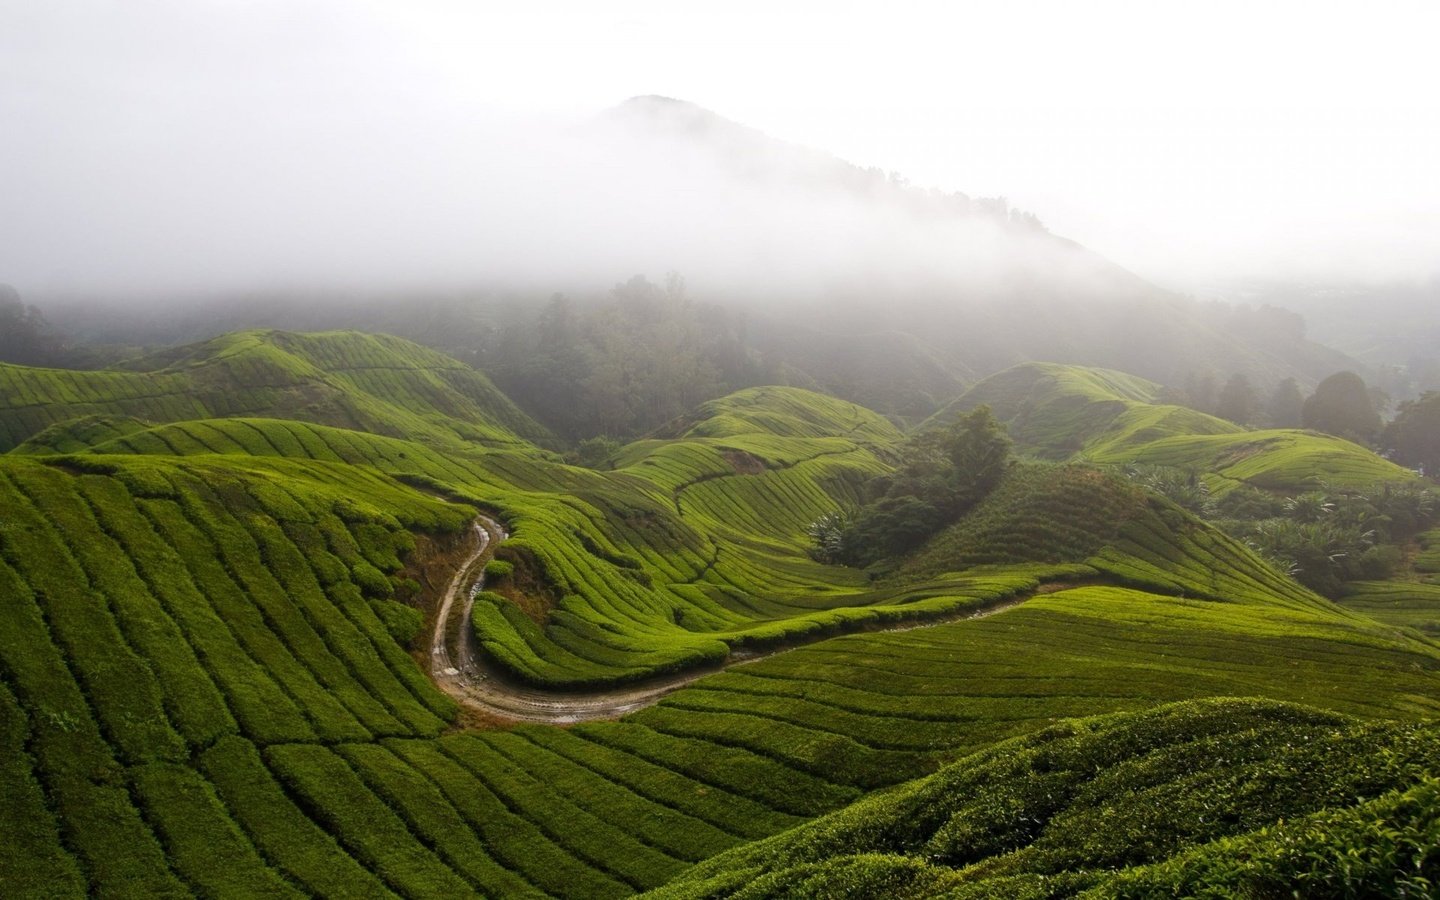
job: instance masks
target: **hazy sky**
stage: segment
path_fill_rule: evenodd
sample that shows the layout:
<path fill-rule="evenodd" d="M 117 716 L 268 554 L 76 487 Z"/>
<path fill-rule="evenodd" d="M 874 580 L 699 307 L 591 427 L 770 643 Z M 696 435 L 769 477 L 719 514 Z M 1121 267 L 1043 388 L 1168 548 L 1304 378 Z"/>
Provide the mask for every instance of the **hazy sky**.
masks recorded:
<path fill-rule="evenodd" d="M 487 264 L 469 249 L 512 221 L 524 232 L 543 235 L 539 137 L 641 93 L 683 98 L 783 139 L 906 175 L 914 184 L 1009 198 L 1061 232 L 1158 281 L 1183 286 L 1239 276 L 1414 278 L 1440 273 L 1440 52 L 1440 5 L 1435 2 L 902 2 L 440 2 L 436 0 L 5 0 L 0 5 L 0 278 L 28 291 L 80 286 L 227 283 L 377 269 L 392 255 L 396 279 Z M 546 246 L 533 264 L 564 256 L 564 247 Z"/>

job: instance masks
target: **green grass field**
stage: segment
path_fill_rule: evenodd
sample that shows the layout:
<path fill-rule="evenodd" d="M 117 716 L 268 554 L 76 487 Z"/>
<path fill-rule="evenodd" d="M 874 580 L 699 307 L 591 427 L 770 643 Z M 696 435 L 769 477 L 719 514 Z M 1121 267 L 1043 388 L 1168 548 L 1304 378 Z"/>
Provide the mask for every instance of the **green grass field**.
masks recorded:
<path fill-rule="evenodd" d="M 857 499 L 866 479 L 889 470 L 900 432 L 862 407 L 792 388 L 758 388 L 720 399 L 616 455 L 613 471 L 573 468 L 521 439 L 528 427 L 460 366 L 389 339 L 268 333 L 221 338 L 106 373 L 3 372 L 49 418 L 0 460 L 0 893 L 4 896 L 625 896 L 669 884 L 676 895 L 741 887 L 754 893 L 925 887 L 1138 891 L 1207 876 L 1237 840 L 1259 859 L 1276 848 L 1262 828 L 1284 816 L 1301 841 L 1415 824 L 1405 817 L 1435 771 L 1432 721 L 1440 710 L 1440 646 L 1425 636 L 1427 593 L 1389 605 L 1390 582 L 1366 587 L 1337 605 L 1312 594 L 1203 521 L 1109 473 L 1083 464 L 1015 466 L 995 494 L 884 580 L 810 559 L 806 524 Z M 519 679 L 554 689 L 614 685 L 724 661 L 734 649 L 797 648 L 708 676 L 617 722 L 476 729 L 426 677 L 413 595 L 423 559 L 462 532 L 479 509 L 502 518 L 510 532 L 494 571 L 513 592 L 480 594 L 474 624 L 487 656 Z M 267 403 L 215 410 L 205 390 L 228 391 L 251 365 L 281 386 Z M 953 784 L 988 784 L 980 793 L 948 790 L 906 836 L 891 838 L 897 806 Z M 871 626 L 926 623 L 1022 597 L 1023 604 L 984 618 L 876 634 Z M 194 407 L 127 407 L 116 386 Z M 1099 386 L 1147 397 L 1140 381 L 1109 374 Z M 1120 809 L 1112 838 L 1096 837 L 1100 809 Z M 295 384 L 319 391 L 314 407 L 292 405 Z M 1149 808 L 1172 813 L 1148 846 Z M 1304 704 L 1183 702 L 1236 696 Z M 1196 824 L 1208 802 L 1222 824 Z M 1301 774 L 1271 785 L 1280 765 Z M 1042 803 L 1036 784 L 1061 791 Z"/>

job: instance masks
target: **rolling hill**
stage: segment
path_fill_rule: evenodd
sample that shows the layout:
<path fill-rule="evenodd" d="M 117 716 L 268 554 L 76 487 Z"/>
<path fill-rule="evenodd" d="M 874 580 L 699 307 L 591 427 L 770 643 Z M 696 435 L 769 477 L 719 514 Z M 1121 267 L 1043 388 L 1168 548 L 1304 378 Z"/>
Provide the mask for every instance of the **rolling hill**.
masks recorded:
<path fill-rule="evenodd" d="M 45 429 L 89 414 L 122 420 L 107 427 L 126 429 L 125 418 L 157 423 L 232 416 L 278 417 L 453 444 L 466 441 L 513 445 L 546 438 L 545 432 L 512 404 L 482 374 L 439 353 L 396 338 L 337 332 L 304 335 L 272 331 L 237 333 L 143 357 L 117 369 L 91 372 L 31 368 L 0 364 L 0 451 L 28 441 L 37 452 L 65 452 L 80 445 L 64 428 L 47 436 Z"/>
<path fill-rule="evenodd" d="M 1043 363 L 1026 363 L 984 379 L 928 420 L 923 427 L 941 426 L 982 403 L 990 406 L 1023 451 L 1042 459 L 1085 459 L 1096 463 L 1157 465 L 1203 472 L 1213 491 L 1221 495 L 1240 484 L 1278 491 L 1302 492 L 1322 486 L 1367 487 L 1382 482 L 1413 482 L 1414 474 L 1351 442 L 1318 432 L 1285 429 L 1253 430 L 1184 407 L 1160 403 L 1161 385 L 1116 371 Z"/>
<path fill-rule="evenodd" d="M 753 388 L 709 402 L 654 436 L 619 449 L 604 472 L 566 465 L 522 439 L 527 426 L 462 367 L 388 339 L 246 333 L 101 374 L 8 371 L 9 385 L 46 386 L 45 425 L 0 459 L 0 830 L 0 883 L 6 896 L 624 896 L 663 886 L 676 895 L 746 889 L 757 895 L 830 891 L 1024 888 L 1039 896 L 1232 876 L 1227 859 L 1273 859 L 1277 878 L 1298 878 L 1267 828 L 1281 817 L 1323 864 L 1386 827 L 1406 840 L 1432 806 L 1440 647 L 1415 630 L 1319 598 L 1175 504 L 1086 464 L 1017 466 L 993 496 L 887 580 L 810 559 L 806 524 L 856 499 L 867 478 L 890 471 L 902 435 L 883 417 L 849 402 L 794 388 Z M 472 626 L 496 689 L 528 691 L 561 710 L 577 691 L 623 691 L 684 674 L 684 685 L 618 719 L 565 726 L 498 722 L 439 689 L 427 676 L 432 636 L 467 623 L 436 621 L 436 601 L 451 581 L 476 592 Z M 505 525 L 483 586 L 462 568 L 480 513 Z M 1127 404 L 1144 404 L 1145 384 L 1106 374 L 1088 379 Z M 254 365 L 257 395 L 232 407 L 211 408 Z M 365 352 L 378 364 L 358 374 L 336 354 Z M 125 404 L 166 397 L 154 410 Z"/>
<path fill-rule="evenodd" d="M 869 896 L 1028 897 L 1281 896 L 1297 889 L 1307 896 L 1346 896 L 1358 889 L 1371 896 L 1425 896 L 1433 886 L 1423 873 L 1433 864 L 1440 813 L 1434 767 L 1440 763 L 1440 734 L 1434 726 L 1378 726 L 1291 705 L 1235 700 L 1179 703 L 1148 711 L 1061 723 L 974 754 L 937 773 L 766 840 L 719 855 L 649 897 Z"/>

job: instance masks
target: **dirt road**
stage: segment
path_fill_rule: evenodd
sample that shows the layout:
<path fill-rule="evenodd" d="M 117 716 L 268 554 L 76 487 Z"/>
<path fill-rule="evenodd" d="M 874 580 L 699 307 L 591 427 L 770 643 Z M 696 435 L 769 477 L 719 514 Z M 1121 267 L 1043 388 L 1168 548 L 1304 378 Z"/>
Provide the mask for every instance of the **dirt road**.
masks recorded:
<path fill-rule="evenodd" d="M 637 684 L 591 691 L 563 691 L 516 685 L 480 656 L 470 620 L 474 597 L 483 585 L 483 567 L 493 555 L 493 548 L 508 536 L 500 524 L 482 515 L 474 524 L 476 546 L 454 573 L 441 601 L 432 638 L 431 669 L 434 682 L 461 704 L 490 718 L 554 724 L 571 724 L 591 720 L 615 718 L 658 702 L 661 698 L 700 679 L 734 665 L 741 665 L 788 651 L 818 639 L 796 642 L 765 651 L 734 650 L 723 664 L 660 677 Z M 1017 606 L 1034 594 L 1077 585 L 1059 583 L 1041 585 L 1037 590 L 968 614 L 869 628 L 871 632 L 910 630 L 993 615 Z"/>

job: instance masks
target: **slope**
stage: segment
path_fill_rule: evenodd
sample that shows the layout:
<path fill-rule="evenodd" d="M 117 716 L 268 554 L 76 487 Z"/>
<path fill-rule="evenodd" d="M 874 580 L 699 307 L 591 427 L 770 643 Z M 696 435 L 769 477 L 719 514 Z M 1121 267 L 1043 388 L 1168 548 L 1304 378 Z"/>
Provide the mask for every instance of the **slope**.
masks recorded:
<path fill-rule="evenodd" d="M 649 897 L 889 896 L 1018 897 L 1281 896 L 1298 889 L 1308 896 L 1350 896 L 1356 887 L 1371 896 L 1426 896 L 1440 868 L 1435 848 L 1440 732 L 1435 725 L 1377 725 L 1301 707 L 1253 701 L 1230 700 L 1173 704 L 1152 711 L 1064 722 L 972 755 L 938 773 L 767 840 L 722 854 Z"/>
<path fill-rule="evenodd" d="M 524 415 L 480 373 L 448 357 L 397 338 L 341 332 L 302 335 L 271 331 L 238 333 L 144 357 L 116 370 L 89 372 L 0 366 L 0 452 L 33 438 L 36 452 L 77 450 L 82 441 L 63 427 L 66 421 L 89 415 L 130 418 L 152 423 L 244 415 L 288 418 L 453 444 L 464 441 L 511 445 L 544 438 L 544 431 Z M 59 431 L 41 434 L 58 423 Z"/>
<path fill-rule="evenodd" d="M 1299 492 L 1322 486 L 1355 487 L 1414 480 L 1414 474 L 1349 441 L 1317 432 L 1283 429 L 1253 431 L 1188 408 L 1159 403 L 1160 385 L 1119 372 L 1046 363 L 1025 363 L 985 379 L 928 420 L 924 427 L 942 426 L 979 404 L 989 404 L 1023 451 L 1043 459 L 1083 458 L 1097 463 L 1161 465 L 1205 473 L 1214 493 L 1223 494 L 1241 483 L 1268 490 Z"/>
<path fill-rule="evenodd" d="M 839 504 L 852 503 L 862 481 L 887 469 L 880 455 L 900 434 L 883 419 L 855 405 L 795 389 L 762 387 L 706 404 L 689 421 L 673 424 L 679 437 L 639 441 L 620 452 L 614 472 L 564 467 L 522 450 L 441 453 L 409 442 L 298 422 L 241 418 L 184 422 L 121 434 L 92 448 L 91 453 L 272 456 L 369 466 L 452 497 L 465 498 L 501 516 L 511 535 L 499 555 L 521 571 L 497 593 L 482 594 L 473 613 L 486 650 L 512 678 L 570 689 L 635 680 L 724 661 L 733 650 L 863 627 L 868 623 L 956 615 L 1033 588 L 1049 569 L 1023 566 L 978 583 L 956 578 L 924 585 L 913 591 L 875 590 L 855 571 L 818 564 L 809 558 L 806 524 Z"/>
<path fill-rule="evenodd" d="M 815 511 L 848 501 L 860 481 L 880 471 L 897 434 L 884 419 L 851 404 L 792 389 L 756 389 L 716 401 L 665 434 L 623 449 L 615 471 L 577 470 L 524 446 L 434 445 L 305 422 L 241 417 L 98 429 L 89 449 L 61 455 L 0 455 L 0 729 L 4 758 L 0 877 L 6 896 L 103 895 L 622 896 L 669 882 L 696 863 L 1064 717 L 1140 709 L 1183 698 L 1257 694 L 1390 721 L 1435 716 L 1440 695 L 1440 651 L 1416 635 L 1332 605 L 1273 572 L 1245 548 L 1165 502 L 1076 466 L 1027 480 L 1012 525 L 984 513 L 1011 535 L 1046 521 L 1051 502 L 1074 508 L 1064 554 L 1040 559 L 1020 540 L 971 568 L 969 558 L 889 583 L 809 560 L 803 528 Z M 511 533 L 476 623 L 491 660 L 534 685 L 626 684 L 661 672 L 734 661 L 735 652 L 857 630 L 711 675 L 624 720 L 559 728 L 457 729 L 457 708 L 424 678 L 409 641 L 423 623 L 415 606 L 446 580 L 476 509 L 502 517 Z M 1035 591 L 1049 589 L 996 616 L 879 635 L 862 631 L 873 622 L 932 623 Z"/>
<path fill-rule="evenodd" d="M 923 774 L 974 749 L 1066 716 L 1129 709 L 1185 697 L 1248 692 L 1319 703 L 1352 713 L 1402 718 L 1435 711 L 1436 651 L 1289 587 L 1288 597 L 1259 582 L 1244 551 L 1164 505 L 1134 515 L 1146 545 L 1094 556 L 1093 577 L 1128 560 L 1131 581 L 1193 598 L 1091 586 L 1040 596 L 1000 616 L 917 631 L 837 638 L 710 677 L 619 723 L 436 735 L 454 710 L 396 645 L 408 622 L 388 596 L 406 588 L 398 557 L 424 530 L 443 543 L 471 514 L 380 475 L 381 466 L 435 471 L 487 500 L 543 505 L 544 492 L 497 485 L 544 471 L 532 456 L 494 450 L 456 461 L 411 443 L 300 423 L 224 420 L 159 428 L 257 429 L 294 458 L 247 454 L 238 439 L 228 453 L 0 458 L 5 515 L 0 540 L 8 606 L 0 672 L 8 742 L 6 823 L 27 840 L 7 843 L 0 870 L 8 894 L 292 892 L 332 894 L 620 896 L 669 881 L 695 862 L 859 798 L 864 791 Z M 583 546 L 609 539 L 599 519 L 534 542 L 534 551 L 574 556 L 585 600 L 600 605 L 616 569 Z M 889 596 L 898 605 L 994 597 L 1036 578 L 983 570 Z M 636 484 L 638 476 L 578 472 L 550 463 L 549 487 Z M 611 551 L 656 565 L 621 534 Z M 661 634 L 669 610 L 633 610 Z M 367 455 L 362 463 L 317 458 L 325 448 Z"/>

